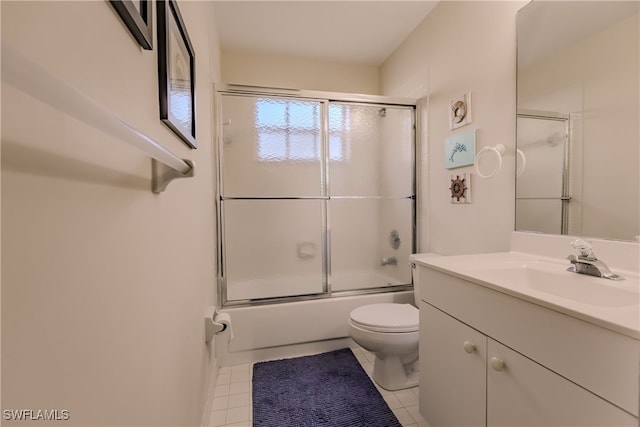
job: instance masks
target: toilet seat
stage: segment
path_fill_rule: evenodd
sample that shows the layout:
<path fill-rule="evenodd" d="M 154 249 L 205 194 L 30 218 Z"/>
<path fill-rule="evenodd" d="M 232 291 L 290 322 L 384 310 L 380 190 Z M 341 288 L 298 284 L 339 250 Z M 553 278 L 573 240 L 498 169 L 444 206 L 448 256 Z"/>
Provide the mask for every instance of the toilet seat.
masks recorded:
<path fill-rule="evenodd" d="M 418 331 L 419 325 L 419 310 L 410 304 L 388 303 L 381 303 L 379 304 L 371 304 L 356 308 L 351 312 L 350 319 L 353 324 L 361 328 L 375 332 L 397 333 L 398 332 L 414 332 Z"/>

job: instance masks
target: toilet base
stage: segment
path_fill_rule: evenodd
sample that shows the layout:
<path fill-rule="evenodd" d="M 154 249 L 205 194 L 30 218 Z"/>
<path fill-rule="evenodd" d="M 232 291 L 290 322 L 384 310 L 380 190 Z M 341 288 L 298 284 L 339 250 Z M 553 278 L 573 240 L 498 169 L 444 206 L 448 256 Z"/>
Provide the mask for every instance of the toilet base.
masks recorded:
<path fill-rule="evenodd" d="M 416 359 L 411 363 L 402 363 L 401 357 L 395 356 L 387 356 L 383 359 L 376 355 L 372 377 L 377 384 L 386 390 L 392 391 L 410 388 L 418 385 L 419 379 L 418 360 Z"/>

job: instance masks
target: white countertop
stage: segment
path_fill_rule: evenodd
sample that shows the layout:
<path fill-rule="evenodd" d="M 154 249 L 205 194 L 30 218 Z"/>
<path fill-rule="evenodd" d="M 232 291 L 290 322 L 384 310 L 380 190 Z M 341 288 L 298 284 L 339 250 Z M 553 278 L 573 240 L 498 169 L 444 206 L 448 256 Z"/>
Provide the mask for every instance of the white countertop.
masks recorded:
<path fill-rule="evenodd" d="M 414 255 L 413 260 L 419 265 L 452 275 L 476 284 L 568 315 L 607 328 L 640 341 L 640 282 L 637 272 L 616 269 L 612 271 L 623 276 L 626 280 L 616 281 L 565 271 L 570 265 L 569 261 L 518 252 L 501 252 L 497 253 L 445 256 L 438 257 Z"/>

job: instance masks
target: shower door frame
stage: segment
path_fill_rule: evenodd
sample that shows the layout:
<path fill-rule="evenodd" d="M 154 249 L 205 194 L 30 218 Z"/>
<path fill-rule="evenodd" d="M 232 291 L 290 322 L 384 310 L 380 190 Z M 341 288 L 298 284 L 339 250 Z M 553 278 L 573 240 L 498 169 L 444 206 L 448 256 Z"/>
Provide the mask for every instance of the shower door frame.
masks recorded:
<path fill-rule="evenodd" d="M 222 203 L 224 199 L 235 199 L 222 197 L 223 177 L 223 134 L 222 95 L 227 95 L 281 98 L 306 100 L 319 102 L 327 105 L 331 102 L 339 102 L 355 105 L 399 107 L 408 107 L 413 109 L 413 146 L 411 150 L 412 166 L 411 198 L 412 202 L 411 225 L 411 253 L 418 253 L 417 200 L 417 166 L 416 162 L 419 145 L 420 125 L 420 107 L 417 99 L 346 93 L 275 88 L 230 84 L 214 84 L 214 123 L 215 135 L 214 160 L 217 181 L 215 198 L 217 243 L 217 290 L 218 300 L 222 307 L 241 307 L 331 298 L 359 295 L 408 291 L 413 291 L 413 283 L 353 290 L 333 291 L 330 286 L 331 269 L 330 262 L 330 222 L 327 216 L 327 203 L 323 205 L 323 222 L 322 226 L 323 238 L 323 289 L 321 293 L 228 301 L 227 296 L 227 285 L 225 273 L 225 255 L 224 222 Z M 321 175 L 329 187 L 328 166 L 328 141 L 322 141 L 324 164 Z M 321 113 L 321 127 L 324 140 L 328 137 L 328 115 Z M 316 199 L 327 201 L 332 198 L 326 194 L 316 197 L 287 197 L 283 199 Z"/>

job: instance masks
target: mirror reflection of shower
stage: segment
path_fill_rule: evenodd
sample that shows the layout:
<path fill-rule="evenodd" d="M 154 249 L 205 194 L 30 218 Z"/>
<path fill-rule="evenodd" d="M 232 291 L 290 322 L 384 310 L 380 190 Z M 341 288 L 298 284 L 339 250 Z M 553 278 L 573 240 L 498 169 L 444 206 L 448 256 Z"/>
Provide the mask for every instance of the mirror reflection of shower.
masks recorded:
<path fill-rule="evenodd" d="M 517 114 L 517 132 L 518 148 L 526 159 L 526 167 L 522 173 L 517 176 L 516 193 L 516 229 L 556 234 L 568 234 L 570 222 L 570 206 L 571 196 L 569 151 L 570 151 L 570 116 L 556 113 L 535 112 Z"/>

